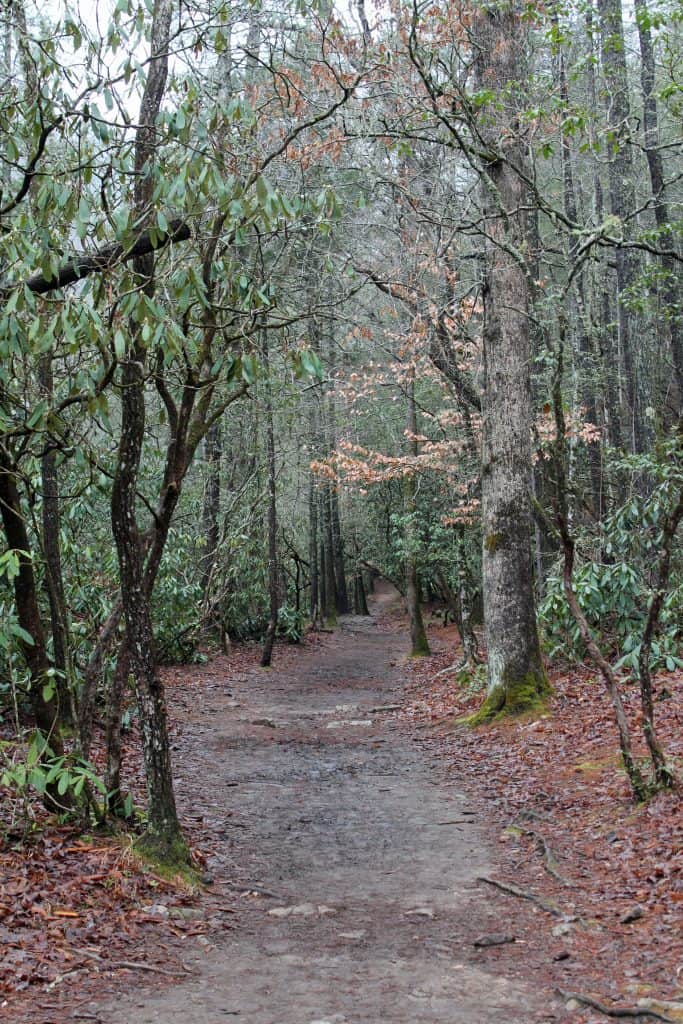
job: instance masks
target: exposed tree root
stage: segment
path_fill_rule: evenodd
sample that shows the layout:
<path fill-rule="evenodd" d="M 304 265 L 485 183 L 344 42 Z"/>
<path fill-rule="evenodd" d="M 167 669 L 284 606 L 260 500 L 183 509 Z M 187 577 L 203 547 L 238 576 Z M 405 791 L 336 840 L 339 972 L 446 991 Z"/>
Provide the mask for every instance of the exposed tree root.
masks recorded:
<path fill-rule="evenodd" d="M 637 1019 L 641 1017 L 648 1017 L 671 1024 L 675 1024 L 675 1020 L 651 1009 L 638 1007 L 610 1007 L 590 996 L 579 993 L 565 991 L 557 988 L 557 992 L 566 1003 L 571 1000 L 596 1010 L 609 1017 Z"/>
<path fill-rule="evenodd" d="M 543 899 L 528 891 L 508 883 L 503 883 L 485 876 L 478 876 L 476 880 L 494 887 L 507 894 L 532 902 L 547 912 L 557 917 L 566 918 L 570 916 L 566 914 L 553 904 Z"/>
<path fill-rule="evenodd" d="M 567 880 L 560 872 L 557 860 L 542 834 L 532 829 L 525 828 L 522 824 L 517 827 L 523 830 L 524 834 L 534 839 L 538 848 L 542 855 L 544 865 L 549 874 L 557 881 L 561 884 L 567 887 L 572 887 L 572 883 Z"/>

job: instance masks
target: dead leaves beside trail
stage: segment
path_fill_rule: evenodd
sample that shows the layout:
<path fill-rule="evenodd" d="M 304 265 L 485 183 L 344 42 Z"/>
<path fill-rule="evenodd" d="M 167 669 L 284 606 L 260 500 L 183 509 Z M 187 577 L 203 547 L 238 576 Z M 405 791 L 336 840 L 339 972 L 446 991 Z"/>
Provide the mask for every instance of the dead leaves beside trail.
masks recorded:
<path fill-rule="evenodd" d="M 144 933 L 161 930 L 186 930 L 187 920 L 162 921 L 148 910 L 168 902 L 172 907 L 192 902 L 192 896 L 148 871 L 134 861 L 116 840 L 87 843 L 71 828 L 56 825 L 47 817 L 33 836 L 7 843 L 0 851 L 0 966 L 0 993 L 16 993 L 35 985 L 47 992 L 66 976 L 78 971 L 115 969 L 125 959 L 130 965 L 141 958 L 140 969 L 151 968 L 157 960 L 165 961 L 164 948 L 157 948 L 148 960 Z"/>
<path fill-rule="evenodd" d="M 46 813 L 37 797 L 27 807 L 25 821 L 16 798 L 0 787 L 0 1019 L 11 1004 L 13 1020 L 39 1021 L 34 1009 L 47 994 L 67 1001 L 77 999 L 90 980 L 111 971 L 151 971 L 164 975 L 182 974 L 183 940 L 230 927 L 228 907 L 213 905 L 207 897 L 190 891 L 182 879 L 175 882 L 159 877 L 131 854 L 135 834 L 122 833 L 121 837 L 83 836 L 76 827 L 60 825 L 55 817 Z M 210 717 L 214 694 L 229 694 L 232 681 L 244 680 L 244 673 L 257 668 L 260 650 L 256 645 L 243 645 L 205 665 L 165 669 L 175 761 L 189 780 L 196 769 L 189 752 L 183 748 L 179 719 L 189 711 Z M 124 779 L 138 807 L 144 807 L 145 784 L 134 717 L 133 728 L 124 735 Z M 203 867 L 217 841 L 205 816 L 187 813 L 182 823 L 198 866 Z M 96 734 L 92 759 L 103 768 L 102 734 Z M 297 650 L 284 646 L 277 651 L 280 665 L 297 658 Z M 324 645 L 325 641 L 312 636 L 305 646 Z"/>
<path fill-rule="evenodd" d="M 627 781 L 620 765 L 616 730 L 602 688 L 589 671 L 552 672 L 554 696 L 547 716 L 498 724 L 473 731 L 454 725 L 456 719 L 478 707 L 483 694 L 468 692 L 450 674 L 437 674 L 454 660 L 453 647 L 445 645 L 443 630 L 432 630 L 438 653 L 411 665 L 410 699 L 403 715 L 416 726 L 433 725 L 416 735 L 431 747 L 480 812 L 497 823 L 503 865 L 499 878 L 562 910 L 564 924 L 536 909 L 534 928 L 545 918 L 547 968 L 557 988 L 587 991 L 604 1004 L 635 1004 L 650 997 L 683 1003 L 683 820 L 680 791 L 659 793 L 646 805 L 635 807 L 630 800 Z M 662 675 L 657 686 L 656 722 L 666 753 L 683 772 L 683 673 Z M 635 687 L 625 687 L 625 700 L 632 722 L 637 720 L 639 698 Z M 501 895 L 501 906 L 513 919 L 526 913 L 512 895 Z"/>

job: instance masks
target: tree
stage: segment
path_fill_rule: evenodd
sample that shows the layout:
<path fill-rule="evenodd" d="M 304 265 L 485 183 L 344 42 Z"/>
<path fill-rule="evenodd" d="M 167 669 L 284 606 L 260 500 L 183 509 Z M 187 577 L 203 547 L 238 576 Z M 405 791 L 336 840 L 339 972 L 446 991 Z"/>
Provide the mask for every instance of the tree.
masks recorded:
<path fill-rule="evenodd" d="M 525 258 L 530 242 L 525 210 L 530 175 L 520 131 L 519 83 L 523 73 L 525 28 L 512 2 L 477 10 L 472 27 L 475 78 L 478 89 L 495 93 L 496 114 L 486 108 L 477 128 L 484 152 L 482 156 L 486 255 L 486 274 L 484 288 L 484 381 L 482 411 L 482 505 L 484 614 L 488 657 L 488 694 L 481 718 L 503 711 L 523 711 L 536 706 L 549 691 L 537 631 L 531 548 L 529 482 L 531 469 L 530 290 Z"/>

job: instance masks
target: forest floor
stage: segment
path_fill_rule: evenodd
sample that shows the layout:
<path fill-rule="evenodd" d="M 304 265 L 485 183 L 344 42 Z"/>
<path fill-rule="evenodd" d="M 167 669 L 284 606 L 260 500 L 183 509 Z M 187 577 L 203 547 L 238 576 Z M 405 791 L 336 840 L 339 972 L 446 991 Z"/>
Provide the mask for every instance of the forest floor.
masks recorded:
<path fill-rule="evenodd" d="M 112 1024 L 176 1021 L 207 1024 L 231 1018 L 255 1024 L 469 1024 L 607 1020 L 603 1013 L 568 997 L 576 992 L 610 1009 L 649 1008 L 651 1019 L 683 1020 L 674 1003 L 683 1001 L 683 895 L 680 804 L 677 794 L 665 794 L 634 810 L 615 756 L 616 741 L 601 691 L 586 674 L 556 675 L 553 715 L 467 733 L 453 719 L 482 700 L 439 673 L 454 660 L 454 633 L 434 623 L 430 630 L 434 655 L 411 663 L 406 657 L 406 625 L 393 593 L 382 589 L 374 601 L 374 620 L 349 617 L 335 633 L 310 636 L 301 647 L 277 647 L 273 669 L 259 669 L 257 648 L 243 647 L 204 666 L 171 669 L 167 674 L 179 808 L 196 855 L 213 881 L 198 893 L 142 868 L 121 840 L 81 836 L 48 820 L 37 821 L 31 840 L 10 835 L 0 849 L 0 1017 L 16 1024 L 55 1024 L 77 1019 Z M 657 705 L 667 750 L 683 756 L 683 678 L 666 676 L 668 698 Z"/>

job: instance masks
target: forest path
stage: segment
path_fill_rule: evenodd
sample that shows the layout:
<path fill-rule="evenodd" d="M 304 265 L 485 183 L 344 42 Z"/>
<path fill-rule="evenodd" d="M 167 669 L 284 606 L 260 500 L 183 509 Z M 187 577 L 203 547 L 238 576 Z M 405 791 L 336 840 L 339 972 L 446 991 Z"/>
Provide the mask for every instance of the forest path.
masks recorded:
<path fill-rule="evenodd" d="M 488 1024 L 498 1021 L 508 1024 L 555 1019 L 545 997 L 472 948 L 477 936 L 501 933 L 500 899 L 475 881 L 492 870 L 493 857 L 462 793 L 440 778 L 388 706 L 401 698 L 400 652 L 405 639 L 379 630 L 372 619 L 349 618 L 321 647 L 305 651 L 286 667 L 249 672 L 225 694 L 214 688 L 207 709 L 189 708 L 182 724 L 178 793 L 181 809 L 212 823 L 224 842 L 211 866 L 215 889 L 227 899 L 239 889 L 262 892 L 239 900 L 235 929 L 216 938 L 213 948 L 203 949 L 189 941 L 185 963 L 193 976 L 181 984 L 145 989 L 138 975 L 135 989 L 106 1004 L 87 1007 L 108 1024 L 178 1021 L 200 1024 L 236 1019 L 255 1024 Z M 375 611 L 393 598 L 384 590 L 375 602 Z"/>

